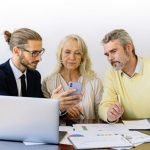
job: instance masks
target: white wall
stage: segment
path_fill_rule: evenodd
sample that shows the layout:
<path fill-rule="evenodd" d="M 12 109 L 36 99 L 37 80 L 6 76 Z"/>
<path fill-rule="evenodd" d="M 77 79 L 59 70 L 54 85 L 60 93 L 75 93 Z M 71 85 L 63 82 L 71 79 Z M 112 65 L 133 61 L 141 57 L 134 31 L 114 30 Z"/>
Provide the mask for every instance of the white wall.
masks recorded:
<path fill-rule="evenodd" d="M 38 70 L 42 73 L 42 78 L 53 71 L 56 58 L 55 56 L 55 52 L 58 44 L 63 37 L 69 34 L 78 34 L 86 41 L 93 64 L 94 70 L 103 78 L 105 72 L 109 65 L 104 55 L 103 54 L 103 50 L 100 42 L 104 35 L 108 32 L 114 29 L 119 28 L 123 28 L 127 30 L 132 37 L 135 44 L 137 54 L 145 56 L 150 57 L 150 46 L 149 42 L 150 32 L 150 7 L 149 0 L 84 0 L 7 0 L 3 1 L 0 1 L 0 63 L 6 61 L 11 55 L 7 43 L 5 42 L 2 34 L 4 30 L 14 31 L 14 30 L 19 28 L 26 27 L 33 29 L 40 33 L 43 38 L 43 47 L 47 49 L 40 64 L 39 63 Z"/>

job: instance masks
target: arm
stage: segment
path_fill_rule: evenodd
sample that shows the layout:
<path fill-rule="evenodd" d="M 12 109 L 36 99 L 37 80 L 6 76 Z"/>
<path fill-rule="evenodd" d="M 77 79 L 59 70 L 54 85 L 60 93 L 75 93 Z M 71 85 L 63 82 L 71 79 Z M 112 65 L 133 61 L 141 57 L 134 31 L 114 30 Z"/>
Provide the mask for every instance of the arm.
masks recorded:
<path fill-rule="evenodd" d="M 94 106 L 96 118 L 100 118 L 98 116 L 98 110 L 100 102 L 102 98 L 103 90 L 103 86 L 102 82 L 99 78 L 97 79 L 96 79 L 93 86 L 94 88 Z"/>
<path fill-rule="evenodd" d="M 49 79 L 45 78 L 42 83 L 42 91 L 45 98 L 50 98 L 51 96 L 51 94 L 49 90 L 48 92 L 47 80 Z"/>
<path fill-rule="evenodd" d="M 109 121 L 111 122 L 115 121 L 120 118 L 120 117 L 123 113 L 123 109 L 120 107 L 122 106 L 117 103 L 117 90 L 115 85 L 117 84 L 116 82 L 116 78 L 117 78 L 115 73 L 111 70 L 107 73 L 107 74 L 105 78 L 104 87 L 104 92 L 102 98 L 102 100 L 99 106 L 99 115 L 101 119 L 107 122 Z"/>
<path fill-rule="evenodd" d="M 8 92 L 8 90 L 6 89 L 8 89 L 6 80 L 6 76 L 4 72 L 1 70 L 0 71 L 0 95 L 9 95 Z"/>

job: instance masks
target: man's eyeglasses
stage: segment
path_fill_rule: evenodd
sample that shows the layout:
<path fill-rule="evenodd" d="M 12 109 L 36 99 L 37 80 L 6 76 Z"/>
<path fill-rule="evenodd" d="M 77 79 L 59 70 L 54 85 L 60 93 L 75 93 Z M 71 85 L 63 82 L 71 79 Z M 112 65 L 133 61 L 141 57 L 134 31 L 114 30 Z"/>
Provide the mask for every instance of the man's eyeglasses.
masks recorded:
<path fill-rule="evenodd" d="M 43 47 L 42 50 L 38 51 L 30 51 L 23 48 L 21 48 L 22 50 L 27 52 L 31 54 L 33 56 L 31 57 L 36 57 L 40 55 L 40 56 L 44 54 L 43 53 L 45 52 L 45 49 Z"/>

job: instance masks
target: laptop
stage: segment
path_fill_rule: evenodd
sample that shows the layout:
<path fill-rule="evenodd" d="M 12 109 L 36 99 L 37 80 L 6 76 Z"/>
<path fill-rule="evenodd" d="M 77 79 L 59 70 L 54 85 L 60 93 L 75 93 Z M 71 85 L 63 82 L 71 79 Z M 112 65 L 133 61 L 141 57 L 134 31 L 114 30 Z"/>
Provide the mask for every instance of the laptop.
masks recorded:
<path fill-rule="evenodd" d="M 36 98 L 22 97 L 4 96 L 0 96 L 0 140 L 4 140 L 21 141 L 35 142 L 57 144 L 59 143 L 59 101 L 55 99 Z"/>
<path fill-rule="evenodd" d="M 59 145 L 49 144 L 43 144 L 33 145 L 27 146 L 21 142 L 4 141 L 0 141 L 0 150 L 60 150 L 60 149 Z"/>

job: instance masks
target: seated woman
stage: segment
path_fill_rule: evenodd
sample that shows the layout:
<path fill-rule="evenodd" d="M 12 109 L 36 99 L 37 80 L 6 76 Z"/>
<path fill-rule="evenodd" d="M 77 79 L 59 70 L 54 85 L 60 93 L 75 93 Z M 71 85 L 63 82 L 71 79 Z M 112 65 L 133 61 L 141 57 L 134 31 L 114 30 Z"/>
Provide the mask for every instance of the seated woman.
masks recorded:
<path fill-rule="evenodd" d="M 42 90 L 45 97 L 48 97 L 57 98 L 61 96 L 63 97 L 63 93 L 70 82 L 80 82 L 82 85 L 81 91 L 82 95 L 82 100 L 77 104 L 67 109 L 67 114 L 69 119 L 82 119 L 84 114 L 84 119 L 98 119 L 98 107 L 101 100 L 102 92 L 103 92 L 103 88 L 101 80 L 98 78 L 95 72 L 91 70 L 91 62 L 88 53 L 87 47 L 85 43 L 82 38 L 77 35 L 71 35 L 67 36 L 60 42 L 57 53 L 57 67 L 55 72 L 44 79 L 42 86 Z"/>

